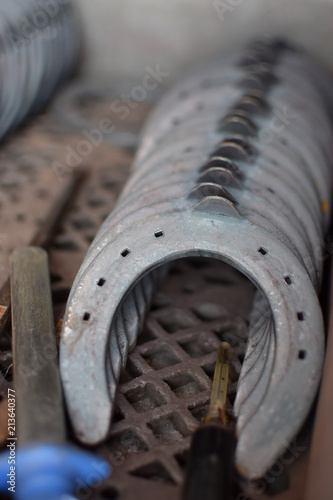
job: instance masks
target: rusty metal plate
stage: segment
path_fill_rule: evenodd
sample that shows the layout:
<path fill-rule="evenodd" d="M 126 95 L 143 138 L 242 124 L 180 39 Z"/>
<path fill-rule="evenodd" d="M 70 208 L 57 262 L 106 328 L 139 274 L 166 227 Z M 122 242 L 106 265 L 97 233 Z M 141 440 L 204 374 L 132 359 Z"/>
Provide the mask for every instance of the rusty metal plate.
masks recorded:
<path fill-rule="evenodd" d="M 122 374 L 118 393 L 115 420 L 108 438 L 97 450 L 105 458 L 110 461 L 114 469 L 113 475 L 104 488 L 113 490 L 114 497 L 104 496 L 108 498 L 131 499 L 135 490 L 137 499 L 143 499 L 153 495 L 159 482 L 158 499 L 169 498 L 171 488 L 177 496 L 182 484 L 187 451 L 193 431 L 202 424 L 207 412 L 218 345 L 222 339 L 231 343 L 232 351 L 227 409 L 230 427 L 234 424 L 232 405 L 235 397 L 237 381 L 244 353 L 247 330 L 247 318 L 250 310 L 253 288 L 249 281 L 229 266 L 213 261 L 187 259 L 178 261 L 171 270 L 171 274 L 156 297 L 135 350 L 130 354 L 126 370 Z M 103 498 L 103 489 L 94 498 Z"/>
<path fill-rule="evenodd" d="M 57 154 L 57 148 L 62 147 L 62 143 L 43 130 L 43 119 L 39 119 L 40 125 L 26 128 L 15 135 L 2 146 L 0 153 L 0 202 L 1 206 L 0 227 L 0 289 L 9 277 L 9 257 L 14 248 L 22 247 L 31 243 L 51 216 L 63 194 L 72 180 L 67 177 L 63 183 L 54 182 L 55 178 L 54 172 L 50 166 Z"/>

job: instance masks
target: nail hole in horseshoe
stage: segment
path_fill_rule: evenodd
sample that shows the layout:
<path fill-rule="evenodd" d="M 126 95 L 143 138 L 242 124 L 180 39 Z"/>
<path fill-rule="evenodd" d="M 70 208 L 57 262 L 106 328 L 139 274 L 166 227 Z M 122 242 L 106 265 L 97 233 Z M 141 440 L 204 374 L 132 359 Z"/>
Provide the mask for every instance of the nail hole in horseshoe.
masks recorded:
<path fill-rule="evenodd" d="M 305 319 L 305 317 L 304 312 L 297 312 L 297 319 L 300 321 L 304 321 Z"/>
<path fill-rule="evenodd" d="M 89 321 L 90 317 L 91 316 L 89 312 L 85 312 L 83 318 L 84 321 Z"/>
<path fill-rule="evenodd" d="M 302 360 L 306 359 L 307 352 L 304 350 L 299 350 L 298 354 L 298 358 Z"/>
<path fill-rule="evenodd" d="M 261 246 L 258 250 L 259 253 L 264 256 L 268 253 L 267 250 L 262 247 Z"/>
<path fill-rule="evenodd" d="M 121 256 L 124 257 L 126 257 L 130 254 L 130 250 L 126 248 L 127 249 L 125 249 L 121 252 Z"/>
<path fill-rule="evenodd" d="M 97 285 L 101 287 L 105 284 L 106 280 L 104 278 L 100 278 L 98 282 L 97 281 Z"/>
<path fill-rule="evenodd" d="M 284 279 L 284 280 L 287 285 L 291 285 L 292 283 L 291 277 L 288 275 L 289 276 L 285 276 Z"/>

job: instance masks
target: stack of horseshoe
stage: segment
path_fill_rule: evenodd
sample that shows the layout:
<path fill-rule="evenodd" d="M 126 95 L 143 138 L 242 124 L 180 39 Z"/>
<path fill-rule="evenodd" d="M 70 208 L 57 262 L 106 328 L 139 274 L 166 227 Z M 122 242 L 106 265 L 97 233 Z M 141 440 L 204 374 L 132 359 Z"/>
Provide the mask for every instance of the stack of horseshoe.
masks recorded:
<path fill-rule="evenodd" d="M 81 44 L 81 35 L 77 16 L 71 0 L 56 0 L 52 1 L 44 0 L 6 0 L 1 2 L 0 9 L 0 32 L 1 54 L 0 58 L 1 78 L 0 103 L 0 140 L 4 137 L 7 133 L 21 123 L 28 114 L 40 111 L 55 90 L 75 69 L 78 63 Z"/>
<path fill-rule="evenodd" d="M 71 291 L 65 317 L 61 345 L 61 371 L 69 413 L 78 437 L 85 443 L 95 443 L 105 438 L 111 421 L 117 383 L 129 349 L 134 346 L 158 276 L 172 260 L 192 256 L 213 257 L 227 262 L 245 274 L 258 288 L 251 315 L 248 345 L 241 373 L 234 410 L 237 416 L 236 466 L 245 477 L 260 478 L 284 450 L 302 425 L 314 399 L 319 383 L 324 352 L 324 334 L 321 310 L 317 296 L 322 277 L 323 256 L 331 209 L 332 165 L 332 109 L 333 89 L 330 80 L 315 64 L 284 41 L 256 41 L 244 51 L 213 61 L 192 74 L 164 97 L 149 120 L 127 184 L 114 211 L 103 224 L 91 246 Z"/>

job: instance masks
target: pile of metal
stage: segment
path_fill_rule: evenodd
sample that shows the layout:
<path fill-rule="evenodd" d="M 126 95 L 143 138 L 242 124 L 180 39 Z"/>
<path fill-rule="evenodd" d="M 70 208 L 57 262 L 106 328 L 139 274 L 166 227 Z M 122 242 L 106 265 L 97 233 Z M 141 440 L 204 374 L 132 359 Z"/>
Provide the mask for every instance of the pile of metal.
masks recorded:
<path fill-rule="evenodd" d="M 332 87 L 329 81 L 311 61 L 278 40 L 271 43 L 258 42 L 241 54 L 234 54 L 206 66 L 183 82 L 164 98 L 147 125 L 131 176 L 115 209 L 100 229 L 78 274 L 69 298 L 62 336 L 61 353 L 61 371 L 69 412 L 78 437 L 87 444 L 101 441 L 107 434 L 113 410 L 116 386 L 129 349 L 133 347 L 154 289 L 170 261 L 189 256 L 213 257 L 231 264 L 248 277 L 258 287 L 249 328 L 249 341 L 242 369 L 235 406 L 238 440 L 236 455 L 238 469 L 247 477 L 260 477 L 285 448 L 302 424 L 314 399 L 320 378 L 324 347 L 322 315 L 317 296 L 322 276 L 322 249 L 331 207 L 332 163 L 332 124 L 329 113 L 332 108 Z"/>
<path fill-rule="evenodd" d="M 0 140 L 4 137 L 9 131 L 21 123 L 28 113 L 39 112 L 55 90 L 76 68 L 79 58 L 81 42 L 80 29 L 76 12 L 70 0 L 55 0 L 51 2 L 44 0 L 5 0 L 0 3 L 0 30 L 1 52 L 0 62 L 1 74 L 0 107 Z"/>

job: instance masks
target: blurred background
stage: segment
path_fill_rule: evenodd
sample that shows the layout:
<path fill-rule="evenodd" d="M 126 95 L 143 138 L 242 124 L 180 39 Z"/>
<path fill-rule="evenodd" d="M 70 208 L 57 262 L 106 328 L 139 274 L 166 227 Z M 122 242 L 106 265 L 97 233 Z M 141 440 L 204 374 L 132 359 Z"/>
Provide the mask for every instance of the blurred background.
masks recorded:
<path fill-rule="evenodd" d="M 87 40 L 87 49 L 86 72 L 118 76 L 137 76 L 142 74 L 146 65 L 159 64 L 175 78 L 191 64 L 215 53 L 236 48 L 250 38 L 265 35 L 286 35 L 291 40 L 302 46 L 333 73 L 333 61 L 331 51 L 333 36 L 332 26 L 333 0 L 158 0 L 80 0 L 76 0 L 83 17 Z"/>

